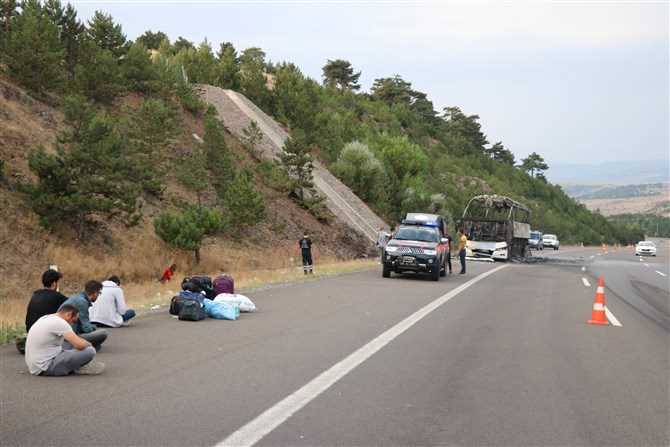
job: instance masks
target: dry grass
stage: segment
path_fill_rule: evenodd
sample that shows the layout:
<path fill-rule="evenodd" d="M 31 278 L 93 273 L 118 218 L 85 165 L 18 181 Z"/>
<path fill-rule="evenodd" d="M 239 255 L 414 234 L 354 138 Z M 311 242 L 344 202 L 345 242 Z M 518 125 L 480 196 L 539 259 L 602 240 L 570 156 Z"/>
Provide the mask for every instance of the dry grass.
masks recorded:
<path fill-rule="evenodd" d="M 212 250 L 206 250 L 203 254 L 203 259 L 197 270 L 188 270 L 191 272 L 215 276 L 223 272 L 232 276 L 235 280 L 236 289 L 251 289 L 273 284 L 301 281 L 339 274 L 366 270 L 374 267 L 378 261 L 367 259 L 343 261 L 328 257 L 321 257 L 315 252 L 315 274 L 307 277 L 303 274 L 296 252 L 286 247 L 278 247 L 273 254 L 262 259 L 264 268 L 260 268 L 258 260 L 249 258 L 248 253 L 232 250 L 226 261 L 222 263 Z M 128 304 L 140 312 L 154 307 L 169 304 L 170 300 L 180 288 L 180 278 L 186 274 L 178 274 L 176 279 L 169 283 L 163 284 L 157 281 L 158 274 L 168 263 L 160 261 L 160 256 L 154 258 L 138 256 L 123 260 L 97 259 L 93 256 L 83 256 L 79 253 L 73 253 L 70 247 L 51 247 L 49 252 L 59 268 L 70 276 L 83 276 L 90 278 L 104 278 L 111 272 L 120 272 L 120 277 L 144 277 L 139 281 L 125 281 L 123 285 Z M 23 323 L 28 296 L 20 295 L 3 295 L 0 299 L 0 343 L 4 343 L 23 333 Z M 67 294 L 77 290 L 63 290 Z M 184 260 L 184 265 L 190 265 L 189 261 Z"/>

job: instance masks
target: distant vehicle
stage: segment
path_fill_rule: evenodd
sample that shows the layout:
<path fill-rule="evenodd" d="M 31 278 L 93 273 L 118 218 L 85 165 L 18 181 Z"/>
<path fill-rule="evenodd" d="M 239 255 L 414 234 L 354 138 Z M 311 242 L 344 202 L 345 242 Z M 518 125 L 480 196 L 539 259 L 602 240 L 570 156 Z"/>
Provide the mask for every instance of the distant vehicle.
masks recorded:
<path fill-rule="evenodd" d="M 497 260 L 504 261 L 509 260 L 513 257 L 526 258 L 528 254 L 528 244 L 530 236 L 530 224 L 528 223 L 530 211 L 526 206 L 507 197 L 495 195 L 480 195 L 472 198 L 464 210 L 463 216 L 459 223 L 463 228 L 468 238 L 466 249 L 468 257 L 481 260 L 493 261 Z"/>
<path fill-rule="evenodd" d="M 386 278 L 391 277 L 391 272 L 402 273 L 406 272 L 423 273 L 429 273 L 432 280 L 439 281 L 440 276 L 446 276 L 446 257 L 448 253 L 448 240 L 444 237 L 446 229 L 443 219 L 439 216 L 426 214 L 410 213 L 396 231 L 384 250 L 382 276 Z"/>
<path fill-rule="evenodd" d="M 560 242 L 557 236 L 553 234 L 545 234 L 542 238 L 542 245 L 548 248 L 552 248 L 555 250 L 559 250 L 560 244 Z"/>
<path fill-rule="evenodd" d="M 544 247 L 542 239 L 543 237 L 542 233 L 538 231 L 531 231 L 530 233 L 530 237 L 528 241 L 528 245 L 529 249 L 543 250 Z"/>
<path fill-rule="evenodd" d="M 635 255 L 638 256 L 646 255 L 655 257 L 657 253 L 657 249 L 654 243 L 650 241 L 641 241 L 636 244 L 635 249 Z"/>

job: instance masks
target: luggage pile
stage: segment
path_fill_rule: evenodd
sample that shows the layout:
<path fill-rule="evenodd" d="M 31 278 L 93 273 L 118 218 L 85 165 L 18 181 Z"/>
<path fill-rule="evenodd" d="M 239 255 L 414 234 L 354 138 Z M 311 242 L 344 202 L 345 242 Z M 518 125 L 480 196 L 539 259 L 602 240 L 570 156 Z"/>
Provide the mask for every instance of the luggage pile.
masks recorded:
<path fill-rule="evenodd" d="M 188 321 L 200 321 L 208 317 L 223 320 L 236 320 L 241 312 L 256 312 L 256 306 L 248 297 L 234 293 L 234 279 L 227 275 L 220 275 L 213 280 L 207 276 L 195 276 L 185 277 L 182 282 L 181 289 L 178 295 L 172 298 L 169 311 L 171 315 L 177 316 L 179 320 Z"/>

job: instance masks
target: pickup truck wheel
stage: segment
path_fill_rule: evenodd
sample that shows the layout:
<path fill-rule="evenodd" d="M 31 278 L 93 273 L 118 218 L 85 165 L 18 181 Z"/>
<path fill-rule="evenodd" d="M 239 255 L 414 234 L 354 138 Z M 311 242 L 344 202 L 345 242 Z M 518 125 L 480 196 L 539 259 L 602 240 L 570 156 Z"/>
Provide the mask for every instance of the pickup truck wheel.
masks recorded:
<path fill-rule="evenodd" d="M 389 268 L 388 268 L 386 264 L 383 265 L 382 276 L 385 278 L 390 278 L 391 276 L 391 272 Z"/>
<path fill-rule="evenodd" d="M 439 266 L 436 266 L 432 269 L 431 274 L 431 279 L 434 281 L 439 281 L 441 275 L 440 270 L 441 270 Z"/>

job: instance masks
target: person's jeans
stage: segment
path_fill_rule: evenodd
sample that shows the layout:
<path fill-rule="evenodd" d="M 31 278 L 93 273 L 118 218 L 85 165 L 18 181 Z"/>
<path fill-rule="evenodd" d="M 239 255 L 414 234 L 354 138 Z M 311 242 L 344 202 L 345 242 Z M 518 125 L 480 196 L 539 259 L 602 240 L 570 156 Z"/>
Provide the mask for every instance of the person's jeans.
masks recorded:
<path fill-rule="evenodd" d="M 452 273 L 452 269 L 451 254 L 449 251 L 446 255 L 446 259 L 449 273 Z"/>
<path fill-rule="evenodd" d="M 461 250 L 459 253 L 460 262 L 461 266 L 461 272 L 459 273 L 465 274 L 466 272 L 466 250 Z"/>
<path fill-rule="evenodd" d="M 51 376 L 65 376 L 77 370 L 92 360 L 96 354 L 96 350 L 91 346 L 90 346 L 82 350 L 70 349 L 65 349 L 54 358 L 50 364 L 47 370 L 42 373 L 42 375 Z"/>
<path fill-rule="evenodd" d="M 132 309 L 128 309 L 122 316 L 123 321 L 126 322 L 135 317 L 136 316 L 136 312 Z"/>
<path fill-rule="evenodd" d="M 92 344 L 97 352 L 100 348 L 101 344 L 107 339 L 108 335 L 107 331 L 103 329 L 99 329 L 92 332 L 87 333 L 77 334 L 79 337 L 84 339 L 88 341 Z"/>

